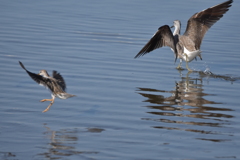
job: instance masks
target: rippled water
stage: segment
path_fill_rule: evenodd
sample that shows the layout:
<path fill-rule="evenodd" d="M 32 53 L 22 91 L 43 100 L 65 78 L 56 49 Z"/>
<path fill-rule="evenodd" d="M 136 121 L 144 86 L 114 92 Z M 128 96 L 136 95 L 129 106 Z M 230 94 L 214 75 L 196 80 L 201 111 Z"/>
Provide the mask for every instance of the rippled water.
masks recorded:
<path fill-rule="evenodd" d="M 189 0 L 164 2 L 158 1 L 93 1 L 6 1 L 1 3 L 0 10 L 0 57 L 1 88 L 0 137 L 0 159 L 10 160 L 31 159 L 122 159 L 152 159 L 238 159 L 240 155 L 240 113 L 239 104 L 240 88 L 239 19 L 238 21 L 240 3 L 235 0 L 228 13 L 217 23 L 207 33 L 202 44 L 202 51 L 203 61 L 193 61 L 189 66 L 196 71 L 190 73 L 176 70 L 173 55 L 169 48 L 161 48 L 138 59 L 133 58 L 155 32 L 159 26 L 166 24 L 171 25 L 173 20 L 178 19 L 182 21 L 183 33 L 189 16 L 199 11 L 223 1 L 217 0 L 213 2 L 206 0 L 193 2 Z M 50 98 L 49 92 L 43 87 L 36 84 L 19 65 L 18 61 L 22 62 L 29 71 L 38 73 L 41 68 L 49 71 L 56 70 L 61 73 L 67 84 L 67 92 L 78 96 L 65 100 L 57 99 L 47 114 L 42 112 L 50 102 L 39 103 L 39 99 Z"/>

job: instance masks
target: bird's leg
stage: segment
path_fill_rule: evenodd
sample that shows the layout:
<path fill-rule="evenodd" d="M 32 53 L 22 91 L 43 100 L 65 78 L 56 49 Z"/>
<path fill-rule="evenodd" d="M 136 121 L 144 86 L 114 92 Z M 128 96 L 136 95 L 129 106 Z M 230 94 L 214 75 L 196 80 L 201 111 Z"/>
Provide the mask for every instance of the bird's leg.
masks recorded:
<path fill-rule="evenodd" d="M 44 100 L 40 100 L 40 102 L 51 101 L 54 99 L 42 99 Z"/>
<path fill-rule="evenodd" d="M 43 111 L 41 112 L 47 112 L 50 108 L 54 102 L 55 98 L 51 99 L 51 101 L 52 101 L 47 108 Z"/>
<path fill-rule="evenodd" d="M 194 70 L 191 70 L 188 66 L 188 56 L 185 52 L 184 54 L 186 57 L 186 67 L 190 73 L 191 72 Z"/>
<path fill-rule="evenodd" d="M 181 63 L 182 65 L 182 59 L 180 59 L 180 63 L 179 64 L 176 68 L 176 69 L 181 70 L 182 70 Z"/>

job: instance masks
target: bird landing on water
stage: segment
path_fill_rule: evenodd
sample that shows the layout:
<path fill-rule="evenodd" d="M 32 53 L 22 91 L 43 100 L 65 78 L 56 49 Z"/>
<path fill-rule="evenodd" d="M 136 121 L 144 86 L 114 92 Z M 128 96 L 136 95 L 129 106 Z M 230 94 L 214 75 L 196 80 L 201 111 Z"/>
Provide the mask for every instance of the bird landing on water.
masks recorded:
<path fill-rule="evenodd" d="M 188 63 L 197 58 L 198 55 L 201 59 L 201 52 L 200 47 L 205 34 L 211 26 L 215 24 L 229 9 L 233 0 L 229 0 L 227 1 L 209 8 L 194 14 L 188 21 L 187 27 L 185 33 L 182 35 L 180 35 L 181 24 L 179 20 L 174 21 L 174 25 L 175 29 L 173 33 L 168 25 L 161 26 L 158 30 L 143 48 L 139 52 L 135 57 L 136 58 L 144 55 L 160 47 L 167 46 L 171 48 L 175 55 L 175 62 L 178 57 L 180 59 L 180 63 L 176 69 L 181 69 L 182 60 L 186 61 L 186 67 L 189 71 L 193 71 L 188 67 Z"/>
<path fill-rule="evenodd" d="M 23 68 L 34 81 L 43 86 L 44 86 L 50 90 L 51 92 L 52 99 L 44 99 L 39 102 L 51 101 L 50 105 L 42 112 L 47 112 L 50 108 L 54 102 L 55 98 L 57 97 L 61 99 L 66 99 L 72 97 L 76 96 L 75 95 L 69 94 L 65 92 L 66 88 L 66 84 L 62 76 L 57 71 L 53 71 L 52 76 L 53 77 L 49 76 L 48 72 L 45 70 L 40 70 L 39 74 L 36 74 L 29 71 L 25 68 L 23 64 L 19 61 L 20 66 Z"/>

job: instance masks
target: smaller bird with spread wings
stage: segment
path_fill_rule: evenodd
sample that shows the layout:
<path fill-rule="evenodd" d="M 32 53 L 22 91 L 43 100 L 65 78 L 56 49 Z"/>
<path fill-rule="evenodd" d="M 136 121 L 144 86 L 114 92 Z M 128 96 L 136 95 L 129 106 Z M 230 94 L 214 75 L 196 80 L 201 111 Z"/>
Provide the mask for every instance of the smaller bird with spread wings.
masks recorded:
<path fill-rule="evenodd" d="M 32 79 L 40 85 L 42 85 L 49 89 L 51 92 L 52 99 L 44 99 L 39 102 L 51 101 L 51 103 L 49 105 L 43 112 L 47 112 L 50 108 L 54 102 L 55 98 L 57 97 L 61 99 L 66 99 L 72 97 L 76 96 L 75 95 L 69 94 L 65 92 L 66 88 L 66 84 L 62 76 L 57 71 L 53 71 L 52 76 L 53 77 L 49 76 L 49 75 L 46 70 L 40 70 L 39 74 L 36 74 L 28 71 L 20 61 L 19 62 L 20 66 L 25 70 Z"/>

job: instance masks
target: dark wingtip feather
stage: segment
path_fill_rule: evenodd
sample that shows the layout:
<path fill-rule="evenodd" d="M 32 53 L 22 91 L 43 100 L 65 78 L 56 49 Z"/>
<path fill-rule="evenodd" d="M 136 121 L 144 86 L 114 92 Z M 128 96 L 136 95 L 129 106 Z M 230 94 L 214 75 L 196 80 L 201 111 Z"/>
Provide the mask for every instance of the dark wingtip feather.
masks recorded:
<path fill-rule="evenodd" d="M 175 53 L 175 58 L 174 63 L 176 63 L 177 59 L 177 55 Z"/>
<path fill-rule="evenodd" d="M 138 58 L 146 54 L 147 53 L 148 53 L 150 52 L 146 50 L 146 47 L 145 47 L 133 58 Z M 147 47 L 148 49 L 148 46 Z"/>
<path fill-rule="evenodd" d="M 144 54 L 148 53 L 146 50 L 146 46 L 144 46 L 134 58 L 139 58 L 139 57 L 144 55 Z M 147 48 L 148 48 L 148 47 L 147 46 Z"/>
<path fill-rule="evenodd" d="M 144 54 L 140 52 L 134 57 L 135 59 L 138 58 Z"/>
<path fill-rule="evenodd" d="M 26 69 L 22 63 L 22 62 L 19 61 L 20 66 L 25 70 L 26 70 Z"/>

